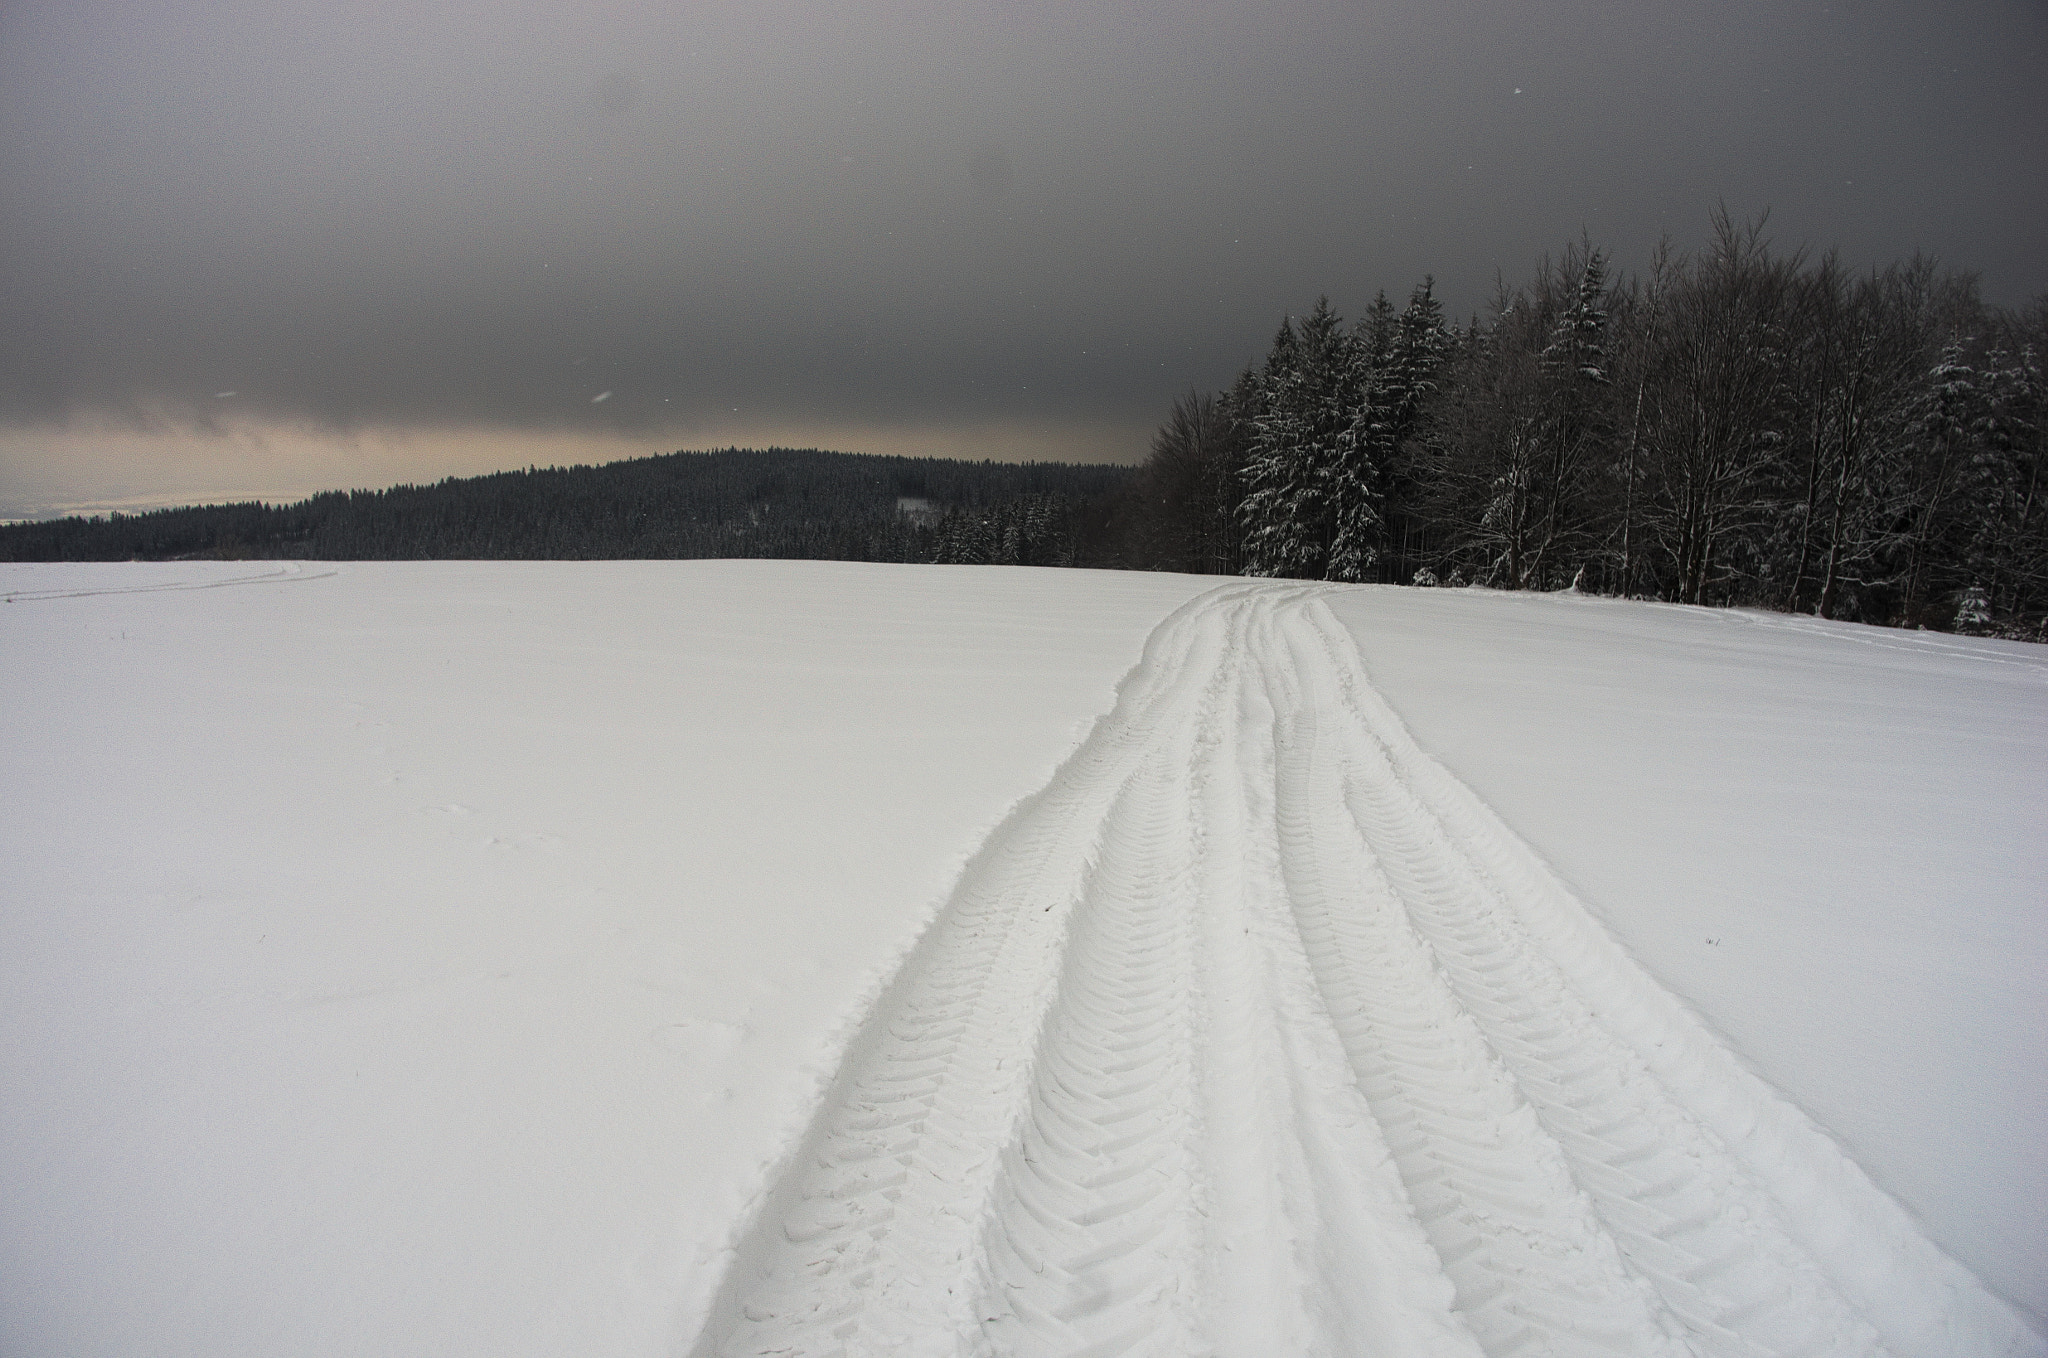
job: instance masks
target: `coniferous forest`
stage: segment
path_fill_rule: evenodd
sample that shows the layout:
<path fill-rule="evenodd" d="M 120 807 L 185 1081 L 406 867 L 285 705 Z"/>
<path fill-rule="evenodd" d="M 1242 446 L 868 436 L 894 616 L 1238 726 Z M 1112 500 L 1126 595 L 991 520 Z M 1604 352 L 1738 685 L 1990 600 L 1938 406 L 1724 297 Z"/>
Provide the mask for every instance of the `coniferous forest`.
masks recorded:
<path fill-rule="evenodd" d="M 1426 279 L 1398 309 L 1383 296 L 1348 327 L 1325 304 L 1282 324 L 1266 358 L 1220 394 L 1191 393 L 1175 404 L 1143 470 L 1132 525 L 1154 563 L 1169 568 L 1333 580 L 1580 591 L 1690 603 L 1746 605 L 1844 619 L 2041 639 L 2048 606 L 2048 505 L 2044 505 L 2041 358 L 2048 345 L 2048 297 L 2017 313 L 1984 304 L 1972 279 L 1920 258 L 1854 274 L 1833 255 L 1774 254 L 1759 222 L 1739 225 L 1720 214 L 1708 248 L 1690 257 L 1662 251 L 1644 278 L 1613 278 L 1601 249 L 1570 247 L 1523 286 L 1501 286 L 1487 317 L 1447 322 Z"/>
<path fill-rule="evenodd" d="M 595 466 L 522 470 L 372 491 L 328 492 L 292 505 L 232 504 L 23 523 L 0 527 L 0 559 L 45 561 L 203 558 L 396 559 L 655 559 L 764 558 L 1075 566 L 1100 559 L 1114 492 L 1132 478 L 1130 467 L 912 459 L 789 449 L 731 450 L 658 456 Z"/>
<path fill-rule="evenodd" d="M 977 463 L 790 450 L 693 453 L 315 496 L 294 505 L 237 504 L 0 526 L 0 560 L 276 557 L 323 559 L 747 557 L 1117 567 L 1352 581 L 1587 592 L 1689 603 L 1743 605 L 1885 624 L 2048 640 L 2048 487 L 2043 486 L 2042 352 L 2048 349 L 2048 297 L 2018 312 L 1985 304 L 1972 277 L 1918 258 L 1859 274 L 1833 256 L 1774 252 L 1762 228 L 1720 214 L 1709 246 L 1692 256 L 1661 250 L 1644 276 L 1616 277 L 1599 247 L 1570 246 L 1522 285 L 1501 284 L 1486 316 L 1450 321 L 1425 279 L 1399 307 L 1383 296 L 1349 325 L 1325 304 L 1282 323 L 1266 356 L 1219 393 L 1191 392 L 1173 405 L 1142 467 Z"/>

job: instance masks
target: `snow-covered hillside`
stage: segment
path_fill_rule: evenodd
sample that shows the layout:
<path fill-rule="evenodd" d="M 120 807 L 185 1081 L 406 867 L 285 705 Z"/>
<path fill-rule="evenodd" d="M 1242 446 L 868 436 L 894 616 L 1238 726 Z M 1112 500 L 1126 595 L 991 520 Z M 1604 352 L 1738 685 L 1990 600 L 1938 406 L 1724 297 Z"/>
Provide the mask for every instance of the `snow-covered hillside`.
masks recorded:
<path fill-rule="evenodd" d="M 2032 648 L 1650 606 L 1432 591 L 1314 589 L 1075 571 L 708 562 L 0 567 L 0 727 L 9 798 L 0 904 L 0 1348 L 10 1353 L 657 1353 L 730 1350 L 966 1325 L 1030 1354 L 1134 1335 L 1153 1352 L 1224 1351 L 1479 1352 L 1602 1328 L 1622 1353 L 1728 1332 L 1767 1351 L 1851 1351 L 1880 1333 L 1901 1352 L 2040 1351 L 1936 1244 L 2038 1312 L 2048 1162 L 2026 1130 L 2043 1123 L 2048 859 L 2048 666 Z M 1149 661 L 1055 778 L 1151 635 Z"/>

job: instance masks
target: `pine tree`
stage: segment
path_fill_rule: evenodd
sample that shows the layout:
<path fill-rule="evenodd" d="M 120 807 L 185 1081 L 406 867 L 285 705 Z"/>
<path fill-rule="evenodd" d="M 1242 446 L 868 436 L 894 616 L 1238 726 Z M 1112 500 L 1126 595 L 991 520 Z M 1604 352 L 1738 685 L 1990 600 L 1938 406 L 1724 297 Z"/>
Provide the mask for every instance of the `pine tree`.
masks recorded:
<path fill-rule="evenodd" d="M 1588 246 L 1574 279 L 1570 252 L 1552 280 L 1557 293 L 1570 287 L 1569 300 L 1550 324 L 1547 340 L 1538 356 L 1540 375 L 1539 413 L 1531 431 L 1535 446 L 1530 457 L 1532 540 L 1522 583 L 1540 585 L 1579 577 L 1593 548 L 1593 478 L 1610 438 L 1605 259 Z"/>
<path fill-rule="evenodd" d="M 1544 353 L 1545 364 L 1558 375 L 1575 377 L 1599 386 L 1608 385 L 1608 314 L 1606 304 L 1606 260 L 1598 250 L 1587 248 L 1572 301 L 1553 328 L 1552 338 Z"/>
<path fill-rule="evenodd" d="M 1247 450 L 1243 476 L 1246 492 L 1238 510 L 1243 526 L 1244 574 L 1251 576 L 1289 575 L 1300 554 L 1299 487 L 1303 479 L 1300 430 L 1296 427 L 1289 395 L 1296 378 L 1298 340 L 1291 318 L 1284 318 L 1261 369 L 1251 381 L 1241 416 L 1245 426 Z"/>
<path fill-rule="evenodd" d="M 1972 586 L 1983 594 L 1988 615 L 1979 621 L 2006 620 L 2027 614 L 2048 568 L 2048 555 L 2044 557 L 2042 495 L 2041 380 L 2039 365 L 2031 348 L 2014 355 L 1997 349 L 1986 358 L 1982 396 L 1973 426 L 1973 451 L 1964 477 L 1970 524 L 1963 564 Z"/>
<path fill-rule="evenodd" d="M 1335 522 L 1329 579 L 1359 581 L 1375 578 L 1396 546 L 1405 565 L 1407 543 L 1391 541 L 1390 518 L 1403 513 L 1404 540 L 1414 527 L 1403 511 L 1416 498 L 1410 444 L 1420 434 L 1424 412 L 1437 390 L 1439 374 L 1451 342 L 1428 277 L 1414 291 L 1406 308 L 1396 317 L 1382 292 L 1356 334 L 1349 396 L 1353 404 L 1351 420 L 1342 437 L 1337 484 L 1334 488 Z"/>
<path fill-rule="evenodd" d="M 1524 588 L 1534 573 L 1539 500 L 1537 470 L 1540 447 L 1537 431 L 1542 416 L 1543 374 L 1539 356 L 1547 335 L 1540 309 L 1526 294 L 1503 287 L 1495 302 L 1492 322 L 1473 331 L 1460 357 L 1456 398 L 1450 404 L 1445 461 L 1449 475 L 1455 550 L 1468 562 L 1474 581 L 1509 588 Z"/>
<path fill-rule="evenodd" d="M 1929 597 L 1938 591 L 1942 566 L 1956 554 L 1942 549 L 1955 528 L 1956 493 L 1970 463 L 1976 431 L 1983 416 L 1983 398 L 1976 368 L 1968 360 L 1965 341 L 1960 336 L 1950 338 L 1927 377 L 1918 423 L 1920 436 L 1913 465 L 1894 480 L 1893 517 L 1900 527 L 1896 534 L 1902 559 L 1903 596 L 1899 621 L 1908 626 L 1918 621 Z"/>
<path fill-rule="evenodd" d="M 1260 378 L 1251 424 L 1244 473 L 1246 495 L 1239 512 L 1245 529 L 1244 552 L 1246 574 L 1315 579 L 1330 570 L 1339 488 L 1346 483 L 1347 434 L 1355 421 L 1359 367 L 1352 340 L 1324 297 L 1297 330 L 1291 321 L 1283 322 Z"/>

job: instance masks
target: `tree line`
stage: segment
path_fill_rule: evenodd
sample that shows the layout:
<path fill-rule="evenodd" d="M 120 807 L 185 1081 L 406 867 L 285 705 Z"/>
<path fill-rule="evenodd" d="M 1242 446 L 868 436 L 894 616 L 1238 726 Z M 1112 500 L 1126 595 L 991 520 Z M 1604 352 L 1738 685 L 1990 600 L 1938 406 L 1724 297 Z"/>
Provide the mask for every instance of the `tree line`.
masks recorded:
<path fill-rule="evenodd" d="M 1326 303 L 1283 321 L 1266 354 L 1219 393 L 1192 392 L 1174 403 L 1142 467 L 952 461 L 782 449 L 693 453 L 323 494 L 291 505 L 219 505 L 0 526 L 0 560 L 280 557 L 321 559 L 754 557 L 1131 568 L 1408 584 L 1578 591 L 2048 640 L 2048 505 L 2044 505 L 2041 356 L 2048 347 L 2048 296 L 2018 311 L 1985 304 L 1974 279 L 1921 257 L 1855 273 L 1834 256 L 1774 252 L 1762 225 L 1719 214 L 1708 246 L 1693 255 L 1660 248 L 1644 276 L 1615 277 L 1607 253 L 1582 240 L 1496 296 L 1485 317 L 1449 322 L 1427 278 L 1398 307 L 1382 294 L 1348 326 Z"/>
<path fill-rule="evenodd" d="M 1133 471 L 1125 467 L 864 456 L 815 450 L 730 450 L 657 456 L 594 466 L 536 468 L 387 489 L 323 493 L 293 504 L 239 503 L 21 523 L 0 527 L 0 559 L 25 561 L 215 558 L 287 558 L 328 560 L 473 559 L 765 558 L 1032 565 L 1100 564 L 1112 557 L 1110 507 Z"/>
<path fill-rule="evenodd" d="M 1426 279 L 1398 309 L 1383 295 L 1348 327 L 1323 300 L 1306 316 L 1285 319 L 1266 356 L 1221 393 L 1191 393 L 1174 404 L 1135 486 L 1124 537 L 1132 561 L 1159 568 L 1331 580 L 1578 590 L 1697 604 L 1739 604 L 1853 620 L 2041 638 L 2048 605 L 2048 506 L 2044 506 L 2041 356 L 2048 343 L 2048 297 L 2016 312 L 1983 303 L 1974 279 L 1919 257 L 1860 274 L 1830 254 L 1774 253 L 1760 220 L 1740 224 L 1719 213 L 1706 248 L 1689 256 L 1662 248 L 1644 277 L 1613 277 L 1606 252 L 1582 241 L 1518 286 L 1501 285 L 1486 317 L 1450 324 Z"/>

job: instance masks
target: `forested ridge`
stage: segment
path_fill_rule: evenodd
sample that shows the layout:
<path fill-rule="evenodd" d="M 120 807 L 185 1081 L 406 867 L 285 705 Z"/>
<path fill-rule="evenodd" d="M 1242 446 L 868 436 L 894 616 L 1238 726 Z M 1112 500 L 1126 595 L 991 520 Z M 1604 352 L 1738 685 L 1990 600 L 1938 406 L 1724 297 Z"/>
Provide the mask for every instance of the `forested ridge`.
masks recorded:
<path fill-rule="evenodd" d="M 1131 467 L 953 461 L 782 449 L 730 450 L 657 456 L 594 466 L 535 468 L 372 491 L 326 492 L 288 506 L 242 503 L 24 523 L 0 527 L 0 560 L 111 560 L 203 557 L 343 560 L 472 559 L 766 558 L 1047 565 L 1086 564 L 1089 552 L 1108 532 L 1108 504 L 1132 475 Z"/>
<path fill-rule="evenodd" d="M 1324 304 L 1283 322 L 1267 356 L 1219 394 L 1189 393 L 1157 433 L 1128 524 L 1149 563 L 1166 568 L 1334 580 L 1561 589 L 1702 604 L 1746 605 L 1846 619 L 2043 639 L 2048 602 L 2048 505 L 2044 505 L 2041 356 L 2048 343 L 2048 297 L 2019 312 L 1985 305 L 1972 278 L 1920 258 L 1854 274 L 1833 255 L 1774 254 L 1760 221 L 1741 225 L 1718 214 L 1712 244 L 1692 257 L 1661 250 L 1646 278 L 1611 278 L 1606 253 L 1586 243 L 1566 250 L 1523 286 L 1502 285 L 1487 317 L 1449 324 L 1426 279 L 1399 310 L 1383 296 L 1350 327 Z"/>
<path fill-rule="evenodd" d="M 1399 308 L 1382 295 L 1349 326 L 1326 303 L 1282 322 L 1266 356 L 1219 393 L 1192 392 L 1174 404 L 1142 467 L 967 462 L 780 449 L 691 453 L 319 495 L 290 505 L 233 504 L 0 526 L 0 560 L 280 557 L 323 559 L 752 557 L 1112 567 L 1411 584 L 1578 591 L 1699 604 L 1743 605 L 1885 624 L 2048 640 L 2048 505 L 2044 505 L 2041 357 L 2048 344 L 2048 297 L 2016 311 L 1985 304 L 1973 278 L 1920 257 L 1858 274 L 1830 255 L 1774 252 L 1762 226 L 1718 215 L 1711 243 L 1695 255 L 1660 250 L 1646 276 L 1614 277 L 1606 252 L 1586 242 L 1566 249 L 1522 285 L 1501 284 L 1486 316 L 1449 321 L 1426 278 Z"/>

